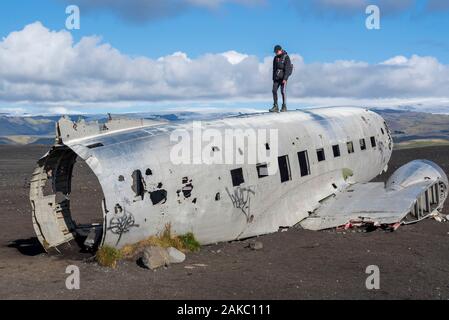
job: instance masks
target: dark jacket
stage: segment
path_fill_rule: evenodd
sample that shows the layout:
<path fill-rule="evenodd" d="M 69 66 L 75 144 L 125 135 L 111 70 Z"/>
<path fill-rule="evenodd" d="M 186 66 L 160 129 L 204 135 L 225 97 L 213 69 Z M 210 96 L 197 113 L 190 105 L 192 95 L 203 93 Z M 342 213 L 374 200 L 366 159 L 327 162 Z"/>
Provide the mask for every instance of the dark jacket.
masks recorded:
<path fill-rule="evenodd" d="M 288 79 L 291 75 L 293 71 L 293 66 L 289 57 L 286 51 L 284 51 L 281 55 L 277 56 L 274 57 L 273 62 L 273 81 L 277 81 L 288 80 Z"/>

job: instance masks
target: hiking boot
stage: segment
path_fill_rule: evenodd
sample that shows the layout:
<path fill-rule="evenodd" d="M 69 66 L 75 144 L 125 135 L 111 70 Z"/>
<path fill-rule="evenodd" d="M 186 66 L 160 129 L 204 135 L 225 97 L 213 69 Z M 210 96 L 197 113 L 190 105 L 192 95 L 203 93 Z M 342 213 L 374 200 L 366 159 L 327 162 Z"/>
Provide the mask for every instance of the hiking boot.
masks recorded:
<path fill-rule="evenodd" d="M 286 104 L 283 104 L 281 110 L 281 112 L 287 112 L 287 108 Z"/>
<path fill-rule="evenodd" d="M 269 109 L 269 112 L 274 112 L 278 113 L 279 111 L 278 105 L 276 104 L 275 103 L 271 109 Z"/>

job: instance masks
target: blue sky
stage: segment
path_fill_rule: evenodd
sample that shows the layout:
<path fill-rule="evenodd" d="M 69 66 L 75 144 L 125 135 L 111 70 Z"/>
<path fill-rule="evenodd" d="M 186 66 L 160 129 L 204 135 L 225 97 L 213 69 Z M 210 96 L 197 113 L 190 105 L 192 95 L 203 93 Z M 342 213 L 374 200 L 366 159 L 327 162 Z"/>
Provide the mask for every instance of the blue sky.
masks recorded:
<path fill-rule="evenodd" d="M 127 2 L 130 8 L 125 9 L 114 0 L 100 0 L 101 6 L 89 5 L 89 1 L 41 0 L 2 1 L 0 5 L 0 34 L 4 38 L 28 25 L 38 22 L 50 32 L 61 32 L 65 27 L 65 9 L 68 4 L 79 4 L 81 11 L 81 29 L 70 31 L 74 46 L 84 37 L 99 36 L 102 44 L 106 43 L 128 58 L 144 57 L 156 62 L 159 57 L 169 56 L 176 52 L 184 52 L 189 59 L 199 59 L 207 53 L 220 54 L 231 50 L 257 58 L 262 66 L 264 58 L 272 55 L 272 46 L 280 42 L 290 53 L 300 56 L 305 66 L 312 68 L 316 63 L 325 69 L 326 64 L 339 60 L 364 62 L 373 66 L 397 56 L 403 56 L 409 59 L 416 55 L 420 57 L 432 57 L 445 69 L 449 63 L 449 41 L 447 35 L 449 28 L 449 6 L 443 1 L 433 0 L 429 7 L 429 1 L 397 0 L 400 5 L 392 9 L 385 1 L 378 1 L 381 9 L 381 30 L 368 30 L 365 26 L 364 0 L 342 0 L 340 5 L 333 5 L 333 1 L 319 0 L 302 1 L 308 5 L 298 5 L 296 1 L 282 0 L 278 1 L 266 0 L 225 0 L 215 6 L 204 5 L 204 0 L 187 0 L 188 4 L 182 7 L 176 3 L 168 12 L 143 17 L 136 15 L 143 8 L 159 10 L 158 6 L 152 7 L 153 0 L 132 0 Z M 270 91 L 265 99 L 256 88 L 250 88 L 258 94 L 235 94 L 228 97 L 220 91 L 213 97 L 203 97 L 200 93 L 185 100 L 204 103 L 208 101 L 225 104 L 227 97 L 242 105 L 250 106 L 247 100 L 259 101 L 257 105 L 263 105 L 270 100 Z M 58 99 L 53 97 L 49 99 L 37 99 L 36 104 L 64 105 L 68 110 L 74 106 L 84 110 L 84 105 L 100 101 L 76 97 Z M 109 102 L 128 101 L 121 110 L 127 110 L 125 105 L 135 105 L 139 103 L 166 104 L 174 100 L 178 105 L 182 99 L 161 94 L 160 97 L 119 98 Z M 24 105 L 26 110 L 33 106 L 33 96 L 8 99 L 0 105 Z M 295 94 L 298 99 L 302 97 L 319 98 L 319 94 L 313 94 L 299 89 L 310 85 L 297 83 Z M 385 98 L 414 98 L 412 94 L 405 94 L 400 89 L 396 97 L 389 90 Z M 323 92 L 325 98 L 342 98 L 346 96 L 333 90 Z M 420 92 L 419 97 L 430 98 L 440 97 L 440 93 L 431 92 L 427 95 Z M 35 56 L 31 54 L 26 59 L 32 62 Z M 380 92 L 375 98 L 384 98 Z M 363 94 L 352 98 L 362 99 Z"/>
<path fill-rule="evenodd" d="M 358 14 L 333 17 L 314 16 L 303 12 L 289 1 L 272 0 L 260 5 L 244 6 L 236 4 L 225 4 L 217 10 L 192 9 L 178 16 L 146 21 L 127 21 L 110 12 L 92 11 L 82 12 L 82 28 L 72 32 L 75 39 L 95 34 L 124 53 L 132 55 L 144 55 L 155 58 L 178 51 L 182 51 L 193 57 L 209 52 L 221 52 L 232 50 L 253 54 L 262 57 L 270 55 L 274 44 L 281 43 L 291 52 L 299 53 L 309 62 L 318 61 L 325 62 L 340 59 L 351 59 L 375 62 L 385 60 L 396 55 L 430 55 L 438 58 L 441 62 L 449 63 L 449 10 L 439 13 L 423 14 L 424 1 L 418 1 L 418 5 L 399 14 L 382 17 L 380 30 L 373 31 L 365 28 L 366 15 L 363 11 Z M 12 31 L 21 29 L 27 24 L 37 21 L 54 30 L 59 30 L 65 27 L 65 14 L 66 2 L 57 0 L 16 0 L 2 2 L 0 14 L 0 31 L 2 36 L 6 36 Z M 70 1 L 73 5 L 78 2 Z"/>

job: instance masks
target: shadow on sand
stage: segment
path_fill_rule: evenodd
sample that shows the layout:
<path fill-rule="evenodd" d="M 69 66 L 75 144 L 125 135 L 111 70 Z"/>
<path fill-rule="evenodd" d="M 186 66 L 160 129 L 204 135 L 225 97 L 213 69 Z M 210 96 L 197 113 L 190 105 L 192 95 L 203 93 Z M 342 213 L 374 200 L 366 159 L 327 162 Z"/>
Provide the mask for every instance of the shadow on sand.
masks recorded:
<path fill-rule="evenodd" d="M 28 239 L 19 239 L 11 242 L 6 246 L 8 247 L 17 249 L 21 254 L 29 256 L 34 256 L 42 254 L 46 252 L 38 240 L 36 236 Z"/>
<path fill-rule="evenodd" d="M 95 252 L 80 248 L 79 243 L 82 243 L 82 239 L 75 239 L 67 243 L 61 245 L 57 248 L 50 248 L 47 253 L 36 237 L 33 237 L 28 239 L 21 239 L 15 240 L 9 243 L 7 247 L 16 249 L 22 254 L 28 256 L 35 256 L 48 253 L 50 255 L 56 257 L 75 260 L 90 260 L 95 254 Z"/>

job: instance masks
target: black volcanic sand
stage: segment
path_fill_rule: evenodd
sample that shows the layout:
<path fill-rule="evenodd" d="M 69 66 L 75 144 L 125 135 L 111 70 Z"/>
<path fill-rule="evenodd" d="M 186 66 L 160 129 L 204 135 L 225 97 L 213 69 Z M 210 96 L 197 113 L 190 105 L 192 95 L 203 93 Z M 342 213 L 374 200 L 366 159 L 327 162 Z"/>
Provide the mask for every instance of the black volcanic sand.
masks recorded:
<path fill-rule="evenodd" d="M 35 299 L 129 299 L 302 299 L 449 299 L 449 224 L 429 220 L 413 225 L 400 227 L 396 232 L 375 231 L 370 233 L 329 231 L 317 232 L 293 229 L 284 232 L 258 237 L 264 247 L 259 251 L 251 251 L 246 247 L 251 240 L 206 246 L 198 253 L 188 254 L 186 262 L 153 272 L 142 268 L 132 261 L 122 261 L 115 270 L 100 267 L 94 263 L 82 260 L 82 256 L 50 256 L 44 253 L 36 241 L 32 226 L 28 196 L 28 184 L 36 160 L 46 152 L 47 147 L 37 146 L 0 146 L 0 299 L 30 298 Z M 82 223 L 101 219 L 97 182 L 84 165 L 77 165 L 72 200 L 76 219 Z M 449 147 L 428 147 L 428 148 L 394 151 L 388 176 L 399 166 L 413 159 L 429 159 L 435 161 L 449 174 Z M 71 264 L 79 266 L 81 273 L 81 290 L 70 291 L 65 288 L 66 267 Z M 366 277 L 365 270 L 368 265 L 377 265 L 380 269 L 380 290 L 367 290 L 365 286 Z M 184 268 L 194 264 L 204 264 L 191 269 Z M 387 174 L 376 179 L 381 181 L 386 179 Z"/>

